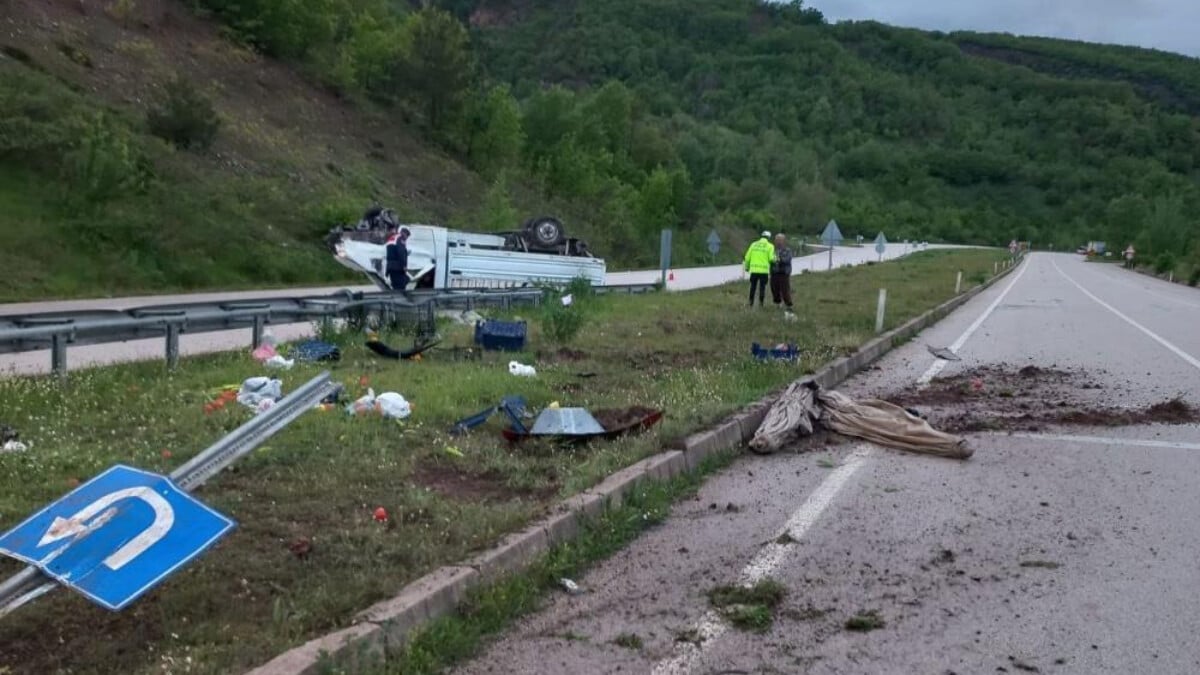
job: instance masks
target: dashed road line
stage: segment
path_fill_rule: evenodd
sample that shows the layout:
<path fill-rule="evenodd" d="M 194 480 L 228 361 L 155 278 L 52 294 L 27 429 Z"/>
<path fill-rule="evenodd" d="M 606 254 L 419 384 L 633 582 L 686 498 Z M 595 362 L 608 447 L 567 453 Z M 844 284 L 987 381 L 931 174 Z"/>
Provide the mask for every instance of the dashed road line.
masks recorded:
<path fill-rule="evenodd" d="M 949 348 L 953 352 L 957 353 L 971 336 L 996 309 L 1023 275 L 1028 267 L 1028 262 L 1024 262 L 1016 275 L 1004 290 L 995 300 L 968 328 Z M 924 374 L 917 379 L 918 388 L 928 385 L 933 378 L 945 368 L 948 362 L 937 358 Z"/>

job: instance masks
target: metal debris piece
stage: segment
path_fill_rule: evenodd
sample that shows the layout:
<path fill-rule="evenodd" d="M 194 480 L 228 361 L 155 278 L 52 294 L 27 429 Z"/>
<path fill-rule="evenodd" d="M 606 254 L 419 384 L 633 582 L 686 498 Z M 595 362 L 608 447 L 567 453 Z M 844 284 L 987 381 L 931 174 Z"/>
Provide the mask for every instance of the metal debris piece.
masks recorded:
<path fill-rule="evenodd" d="M 545 408 L 537 418 L 530 433 L 534 435 L 561 435 L 572 436 L 604 433 L 605 430 L 585 408 Z"/>
<path fill-rule="evenodd" d="M 961 361 L 961 358 L 957 356 L 954 352 L 947 348 L 935 348 L 927 344 L 927 349 L 931 354 L 940 359 L 950 361 Z"/>

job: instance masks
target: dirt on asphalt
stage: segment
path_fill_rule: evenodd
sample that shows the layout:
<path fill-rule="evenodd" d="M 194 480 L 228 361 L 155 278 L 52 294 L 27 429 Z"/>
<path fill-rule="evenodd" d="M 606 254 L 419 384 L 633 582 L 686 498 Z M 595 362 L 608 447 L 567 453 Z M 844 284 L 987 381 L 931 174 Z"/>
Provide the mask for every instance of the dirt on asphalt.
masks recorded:
<path fill-rule="evenodd" d="M 1188 424 L 1200 422 L 1200 409 L 1178 397 L 1143 407 L 1122 407 L 1120 392 L 1110 392 L 1096 382 L 1096 372 L 1027 366 L 1019 369 L 994 366 L 984 366 L 950 377 L 935 380 L 926 388 L 881 395 L 882 399 L 913 410 L 926 417 L 934 428 L 951 433 L 987 431 L 1041 431 L 1048 426 L 1077 426 L 1114 427 L 1147 424 Z"/>

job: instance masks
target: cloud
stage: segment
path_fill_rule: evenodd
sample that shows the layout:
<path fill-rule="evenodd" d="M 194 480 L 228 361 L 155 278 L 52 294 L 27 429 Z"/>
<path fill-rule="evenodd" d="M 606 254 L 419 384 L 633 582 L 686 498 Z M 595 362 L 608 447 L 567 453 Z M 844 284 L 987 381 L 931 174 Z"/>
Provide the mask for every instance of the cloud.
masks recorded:
<path fill-rule="evenodd" d="M 997 2 L 993 0 L 924 0 L 916 3 L 903 0 L 809 0 L 806 4 L 821 10 L 829 21 L 873 19 L 888 24 L 944 31 L 969 30 L 984 32 L 1003 32 L 1155 48 L 1200 57 L 1200 3 L 1195 0 L 1010 0 Z"/>

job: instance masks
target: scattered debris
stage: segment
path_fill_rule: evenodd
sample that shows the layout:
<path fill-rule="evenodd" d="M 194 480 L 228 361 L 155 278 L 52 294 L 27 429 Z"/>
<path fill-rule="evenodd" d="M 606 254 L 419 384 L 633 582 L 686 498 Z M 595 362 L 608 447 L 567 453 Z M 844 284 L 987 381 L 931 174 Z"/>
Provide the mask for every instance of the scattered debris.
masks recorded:
<path fill-rule="evenodd" d="M 769 629 L 773 621 L 773 612 L 786 594 L 784 587 L 773 579 L 764 579 L 749 587 L 743 586 L 720 586 L 709 591 L 708 596 L 711 604 L 721 613 L 724 618 L 737 628 L 761 633 Z"/>
<path fill-rule="evenodd" d="M 956 556 L 953 551 L 946 549 L 942 549 L 938 554 L 934 561 L 934 564 L 947 564 L 955 562 Z"/>
<path fill-rule="evenodd" d="M 376 522 L 384 522 L 388 520 L 388 513 L 384 507 L 380 506 L 375 509 L 373 513 L 373 517 Z"/>
<path fill-rule="evenodd" d="M 394 392 L 386 392 L 375 398 L 375 407 L 383 417 L 393 419 L 404 419 L 410 416 L 412 412 L 412 405 L 401 394 Z"/>
<path fill-rule="evenodd" d="M 441 342 L 439 340 L 416 344 L 413 348 L 401 351 L 393 348 L 377 340 L 370 340 L 364 344 L 370 350 L 381 357 L 396 360 L 420 360 L 423 353 Z"/>
<path fill-rule="evenodd" d="M 839 465 L 832 460 L 828 458 L 822 457 L 817 462 L 817 466 L 821 468 L 831 469 L 835 468 Z"/>
<path fill-rule="evenodd" d="M 368 388 L 368 393 L 347 405 L 346 410 L 347 414 L 354 415 L 361 415 L 374 410 L 375 400 L 375 396 L 373 388 Z"/>
<path fill-rule="evenodd" d="M 781 534 L 775 539 L 775 543 L 781 545 L 790 545 L 798 542 L 798 540 L 791 535 L 790 532 L 785 532 Z"/>
<path fill-rule="evenodd" d="M 845 629 L 849 631 L 860 632 L 868 632 L 882 628 L 886 625 L 884 620 L 879 615 L 876 609 L 863 612 L 860 612 L 855 616 L 847 620 L 844 625 Z"/>
<path fill-rule="evenodd" d="M 0 452 L 11 453 L 24 452 L 28 450 L 28 445 L 18 440 L 6 440 L 1 447 L 0 445 Z"/>
<path fill-rule="evenodd" d="M 245 380 L 236 394 L 235 398 L 241 404 L 257 412 L 262 412 L 269 409 L 282 398 L 282 382 L 278 379 L 266 377 L 253 377 Z"/>
<path fill-rule="evenodd" d="M 314 362 L 337 361 L 341 359 L 340 349 L 335 345 L 318 340 L 310 340 L 299 344 L 291 349 L 290 354 L 294 359 L 304 362 Z"/>
<path fill-rule="evenodd" d="M 619 431 L 629 429 L 642 423 L 649 417 L 659 412 L 652 408 L 641 406 L 632 406 L 627 408 L 615 409 L 600 409 L 592 412 L 592 417 L 607 431 Z"/>
<path fill-rule="evenodd" d="M 532 366 L 522 364 L 516 361 L 509 361 L 508 368 L 511 375 L 523 377 L 536 377 L 536 369 Z"/>
<path fill-rule="evenodd" d="M 1061 564 L 1056 562 L 1039 560 L 1030 560 L 1020 562 L 1020 567 L 1030 568 L 1034 568 L 1057 569 L 1061 567 Z"/>
<path fill-rule="evenodd" d="M 313 547 L 311 541 L 304 537 L 299 537 L 291 542 L 288 547 L 293 555 L 302 560 L 307 558 L 312 551 Z"/>
<path fill-rule="evenodd" d="M 928 351 L 937 358 L 948 361 L 961 361 L 961 358 L 948 348 L 935 348 L 927 344 Z"/>
<path fill-rule="evenodd" d="M 283 370 L 289 370 L 296 364 L 294 359 L 289 360 L 277 354 L 265 360 L 262 364 L 267 368 Z"/>
<path fill-rule="evenodd" d="M 936 430 L 925 420 L 892 403 L 873 399 L 858 401 L 836 391 L 823 390 L 816 382 L 806 380 L 790 385 L 771 408 L 750 443 L 751 450 L 763 454 L 773 452 L 791 439 L 812 434 L 815 423 L 842 435 L 860 438 L 883 446 L 957 459 L 967 459 L 974 453 L 963 438 Z"/>
<path fill-rule="evenodd" d="M 584 593 L 585 591 L 581 588 L 572 580 L 568 578 L 560 578 L 559 583 L 569 595 L 579 595 Z"/>
<path fill-rule="evenodd" d="M 446 318 L 459 325 L 474 325 L 485 320 L 485 318 L 475 310 L 438 310 L 434 315 L 441 318 Z"/>
<path fill-rule="evenodd" d="M 0 451 L 5 452 L 23 452 L 28 450 L 28 445 L 20 441 L 19 434 L 14 427 L 4 424 L 0 424 Z"/>
<path fill-rule="evenodd" d="M 621 647 L 633 650 L 640 650 L 643 646 L 643 641 L 637 634 L 629 633 L 622 633 L 612 640 L 614 644 Z"/>

